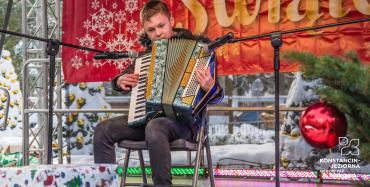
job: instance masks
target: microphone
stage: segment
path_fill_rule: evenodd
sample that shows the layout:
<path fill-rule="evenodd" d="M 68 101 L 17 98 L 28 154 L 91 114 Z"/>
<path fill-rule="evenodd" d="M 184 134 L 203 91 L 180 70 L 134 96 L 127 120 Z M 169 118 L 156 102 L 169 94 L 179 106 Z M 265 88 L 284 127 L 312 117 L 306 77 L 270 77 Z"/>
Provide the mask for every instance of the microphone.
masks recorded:
<path fill-rule="evenodd" d="M 217 39 L 216 40 L 216 41 L 211 43 L 211 44 L 208 45 L 208 51 L 212 51 L 221 46 L 227 43 L 233 38 L 234 38 L 234 34 L 231 32 L 230 32 L 225 35 Z"/>
<path fill-rule="evenodd" d="M 92 57 L 96 60 L 105 59 L 113 59 L 130 58 L 137 58 L 139 55 L 139 53 L 134 51 L 128 51 L 124 52 L 106 52 L 99 54 L 94 55 L 94 57 Z"/>

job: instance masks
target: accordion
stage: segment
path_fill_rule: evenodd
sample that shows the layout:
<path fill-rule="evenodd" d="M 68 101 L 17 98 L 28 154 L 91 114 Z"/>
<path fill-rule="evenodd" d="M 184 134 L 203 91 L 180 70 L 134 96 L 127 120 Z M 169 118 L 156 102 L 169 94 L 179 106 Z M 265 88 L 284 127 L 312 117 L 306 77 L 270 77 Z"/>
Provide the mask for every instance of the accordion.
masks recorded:
<path fill-rule="evenodd" d="M 196 40 L 182 39 L 176 37 L 171 39 L 164 39 L 153 42 L 152 51 L 150 54 L 146 54 L 136 59 L 134 73 L 139 74 L 139 81 L 138 85 L 132 88 L 128 118 L 128 125 L 133 126 L 139 126 L 144 125 L 152 119 L 158 116 L 164 116 L 179 120 L 187 124 L 193 124 L 193 118 L 197 115 L 213 96 L 217 89 L 215 85 L 206 93 L 200 87 L 195 75 L 195 70 L 201 66 L 210 67 L 212 77 L 216 78 L 216 66 L 213 52 L 208 52 L 206 44 Z"/>

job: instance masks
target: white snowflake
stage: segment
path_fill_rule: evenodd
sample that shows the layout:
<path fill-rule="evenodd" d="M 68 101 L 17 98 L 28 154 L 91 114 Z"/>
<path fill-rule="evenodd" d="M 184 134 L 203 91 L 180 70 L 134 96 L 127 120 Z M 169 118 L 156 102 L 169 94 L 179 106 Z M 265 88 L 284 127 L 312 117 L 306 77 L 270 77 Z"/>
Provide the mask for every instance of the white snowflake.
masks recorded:
<path fill-rule="evenodd" d="M 93 62 L 93 66 L 97 68 L 101 67 L 105 64 L 110 62 L 108 61 L 112 61 L 111 60 L 107 60 L 105 61 L 107 62 L 103 63 L 100 61 L 94 60 Z"/>
<path fill-rule="evenodd" d="M 130 32 L 132 34 L 136 32 L 137 30 L 137 22 L 135 20 L 131 19 L 127 24 L 126 27 L 128 32 Z"/>
<path fill-rule="evenodd" d="M 112 6 L 113 9 L 116 9 L 118 7 L 117 3 L 113 3 Z"/>
<path fill-rule="evenodd" d="M 95 40 L 96 39 L 88 34 L 84 34 L 86 35 L 81 38 L 79 38 L 79 42 L 81 46 L 93 48 L 94 46 Z"/>
<path fill-rule="evenodd" d="M 74 69 L 79 69 L 82 65 L 82 59 L 78 56 L 76 55 L 71 59 L 72 63 L 72 67 L 76 68 Z"/>
<path fill-rule="evenodd" d="M 130 37 L 128 40 L 126 38 L 126 42 L 124 44 L 126 49 L 128 50 L 133 48 L 135 44 L 136 40 L 132 40 Z"/>
<path fill-rule="evenodd" d="M 113 64 L 120 70 L 122 70 L 126 68 L 130 63 L 130 60 L 128 59 L 116 59 L 118 60 L 114 60 Z"/>
<path fill-rule="evenodd" d="M 138 10 L 138 5 L 137 7 L 138 3 L 137 0 L 128 0 L 126 1 L 125 2 L 125 10 L 131 14 L 135 13 L 133 12 L 136 11 Z"/>
<path fill-rule="evenodd" d="M 97 9 L 100 7 L 100 2 L 96 0 L 95 0 L 91 3 L 91 7 L 96 10 Z"/>
<path fill-rule="evenodd" d="M 90 20 L 85 20 L 83 23 L 83 28 L 87 29 L 88 30 L 92 27 L 91 24 L 92 24 Z"/>
<path fill-rule="evenodd" d="M 110 51 L 121 51 L 125 49 L 130 49 L 126 47 L 128 42 L 127 39 L 125 39 L 123 34 L 117 34 L 115 38 L 113 40 L 109 40 L 106 44 L 106 48 Z"/>
<path fill-rule="evenodd" d="M 104 8 L 101 8 L 100 10 L 92 15 L 92 30 L 100 34 L 100 35 L 104 35 L 108 30 L 114 29 L 113 24 L 113 13 Z"/>
<path fill-rule="evenodd" d="M 114 20 L 120 24 L 124 22 L 125 20 L 126 22 L 126 13 L 123 11 L 121 10 L 116 13 L 115 14 L 115 19 Z"/>

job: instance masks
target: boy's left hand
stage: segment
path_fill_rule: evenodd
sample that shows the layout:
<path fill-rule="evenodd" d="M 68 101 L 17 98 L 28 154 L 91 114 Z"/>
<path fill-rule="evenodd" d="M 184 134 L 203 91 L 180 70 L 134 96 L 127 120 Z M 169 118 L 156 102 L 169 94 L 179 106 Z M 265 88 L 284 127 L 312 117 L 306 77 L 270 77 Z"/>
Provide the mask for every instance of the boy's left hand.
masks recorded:
<path fill-rule="evenodd" d="M 210 90 L 214 83 L 214 81 L 212 77 L 210 71 L 210 67 L 206 68 L 203 66 L 202 66 L 197 69 L 196 68 L 195 76 L 196 74 L 196 79 L 199 83 L 204 92 L 208 92 Z"/>

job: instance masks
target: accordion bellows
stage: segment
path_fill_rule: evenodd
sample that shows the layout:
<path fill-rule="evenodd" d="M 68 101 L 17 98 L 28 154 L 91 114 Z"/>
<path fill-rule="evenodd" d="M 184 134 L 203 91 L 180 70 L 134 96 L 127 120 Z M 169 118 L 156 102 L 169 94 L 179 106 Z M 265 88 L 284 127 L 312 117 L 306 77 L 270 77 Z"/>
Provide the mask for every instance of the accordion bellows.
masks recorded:
<path fill-rule="evenodd" d="M 191 125 L 193 122 L 193 118 L 207 103 L 204 99 L 207 94 L 202 91 L 198 82 L 195 77 L 195 69 L 201 66 L 210 66 L 212 76 L 215 77 L 214 55 L 206 50 L 207 45 L 199 41 L 186 39 L 175 38 L 171 39 L 163 39 L 154 42 L 151 53 L 140 58 L 136 59 L 135 69 L 135 73 L 139 73 L 139 85 L 133 88 L 130 104 L 129 118 L 128 125 L 135 126 L 145 125 L 149 120 L 158 116 L 164 116 L 183 121 L 185 123 Z"/>

